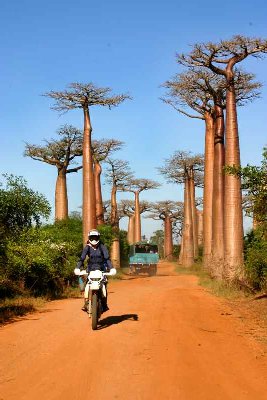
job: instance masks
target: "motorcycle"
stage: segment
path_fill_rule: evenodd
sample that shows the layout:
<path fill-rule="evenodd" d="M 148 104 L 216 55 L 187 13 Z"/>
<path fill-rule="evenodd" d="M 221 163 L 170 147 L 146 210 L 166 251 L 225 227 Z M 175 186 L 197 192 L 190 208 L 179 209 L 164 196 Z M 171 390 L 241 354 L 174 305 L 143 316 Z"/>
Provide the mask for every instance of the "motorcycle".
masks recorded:
<path fill-rule="evenodd" d="M 89 274 L 84 270 L 80 271 L 79 276 L 87 276 L 84 292 L 85 305 L 87 303 L 87 312 L 92 324 L 92 330 L 97 330 L 98 322 L 103 312 L 103 303 L 107 296 L 107 288 L 106 290 L 107 278 L 109 276 L 114 276 L 116 273 L 116 269 L 112 268 L 109 272 L 103 272 L 99 270 L 90 271 Z"/>

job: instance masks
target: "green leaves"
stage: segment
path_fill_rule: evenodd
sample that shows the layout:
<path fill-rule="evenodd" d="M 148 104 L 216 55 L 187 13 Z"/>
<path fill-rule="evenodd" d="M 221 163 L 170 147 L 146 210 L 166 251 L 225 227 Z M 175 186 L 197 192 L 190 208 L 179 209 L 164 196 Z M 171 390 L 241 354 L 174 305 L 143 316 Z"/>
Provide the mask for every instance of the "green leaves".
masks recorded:
<path fill-rule="evenodd" d="M 0 194 L 0 230 L 4 235 L 15 234 L 24 229 L 35 225 L 40 226 L 42 218 L 47 219 L 50 214 L 51 208 L 47 200 L 43 195 L 28 188 L 26 180 L 19 176 L 9 175 L 3 175 L 5 183 L 1 183 Z"/>

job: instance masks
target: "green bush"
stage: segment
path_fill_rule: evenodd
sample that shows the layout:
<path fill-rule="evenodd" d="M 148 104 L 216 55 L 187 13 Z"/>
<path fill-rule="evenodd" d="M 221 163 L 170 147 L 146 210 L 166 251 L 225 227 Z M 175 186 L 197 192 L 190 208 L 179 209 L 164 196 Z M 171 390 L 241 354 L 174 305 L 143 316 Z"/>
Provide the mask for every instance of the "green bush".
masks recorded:
<path fill-rule="evenodd" d="M 83 248 L 82 237 L 82 222 L 80 218 L 74 217 L 53 224 L 49 224 L 39 228 L 32 228 L 23 231 L 12 238 L 7 238 L 5 248 L 6 262 L 2 264 L 0 278 L 0 298 L 12 297 L 23 292 L 36 296 L 43 296 L 56 297 L 62 294 L 66 284 L 75 286 L 78 279 L 74 276 L 73 271 L 81 254 Z M 110 249 L 113 235 L 111 227 L 102 225 L 99 229 L 101 236 L 101 241 Z M 122 262 L 125 265 L 128 259 L 128 245 L 125 231 L 120 231 L 120 237 Z"/>
<path fill-rule="evenodd" d="M 248 233 L 245 239 L 245 269 L 247 278 L 250 284 L 257 290 L 263 290 L 267 289 L 267 241 L 264 234 L 265 230 L 262 227 L 254 231 Z"/>

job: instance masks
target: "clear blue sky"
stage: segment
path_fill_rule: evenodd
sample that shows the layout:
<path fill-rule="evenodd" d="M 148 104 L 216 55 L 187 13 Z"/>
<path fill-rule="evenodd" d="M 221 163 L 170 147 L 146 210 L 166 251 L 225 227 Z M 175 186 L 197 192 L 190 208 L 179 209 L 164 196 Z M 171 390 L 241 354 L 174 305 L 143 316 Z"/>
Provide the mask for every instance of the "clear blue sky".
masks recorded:
<path fill-rule="evenodd" d="M 118 138 L 126 143 L 123 151 L 117 152 L 116 157 L 128 160 L 137 178 L 148 178 L 164 183 L 156 168 L 176 150 L 188 150 L 199 153 L 204 150 L 204 127 L 202 121 L 189 119 L 177 113 L 158 99 L 164 91 L 158 86 L 181 70 L 175 62 L 175 53 L 190 51 L 190 45 L 199 42 L 227 39 L 236 34 L 242 34 L 247 36 L 267 38 L 267 6 L 264 0 L 245 1 L 241 0 L 233 1 L 227 0 L 220 4 L 210 0 L 183 2 L 175 0 L 155 1 L 141 0 L 129 1 L 51 0 L 42 1 L 24 0 L 1 2 L 0 26 L 1 50 L 0 81 L 1 91 L 0 106 L 1 166 L 0 171 L 22 176 L 27 180 L 30 187 L 44 194 L 53 206 L 56 169 L 51 166 L 23 157 L 24 142 L 41 144 L 43 139 L 55 137 L 56 128 L 66 123 L 82 128 L 82 112 L 73 111 L 60 117 L 55 111 L 50 110 L 51 101 L 40 94 L 52 90 L 62 90 L 71 82 L 92 82 L 101 87 L 111 87 L 115 93 L 129 92 L 133 99 L 112 110 L 94 107 L 91 111 L 94 138 Z M 267 58 L 262 61 L 251 59 L 242 64 L 247 71 L 253 72 L 264 85 L 261 99 L 239 110 L 239 122 L 242 163 L 259 164 L 261 156 L 262 147 L 267 144 L 266 126 L 267 80 Z M 141 198 L 153 201 L 167 199 L 182 200 L 182 187 L 164 184 L 160 190 L 142 193 Z M 69 205 L 71 211 L 78 210 L 81 203 L 81 173 L 69 175 Z M 161 226 L 158 222 L 144 220 L 143 234 L 149 235 Z M 104 186 L 104 198 L 109 199 L 109 188 Z M 122 228 L 126 227 L 126 221 L 122 220 Z"/>

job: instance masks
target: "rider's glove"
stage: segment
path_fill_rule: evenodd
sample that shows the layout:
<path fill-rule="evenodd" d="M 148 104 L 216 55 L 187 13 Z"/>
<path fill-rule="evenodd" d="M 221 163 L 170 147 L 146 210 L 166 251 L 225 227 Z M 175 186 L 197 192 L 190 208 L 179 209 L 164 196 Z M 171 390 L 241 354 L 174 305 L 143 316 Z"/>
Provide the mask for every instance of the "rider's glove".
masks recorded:
<path fill-rule="evenodd" d="M 75 268 L 74 271 L 75 276 L 76 275 L 80 275 L 80 269 L 79 268 Z"/>
<path fill-rule="evenodd" d="M 117 272 L 115 268 L 111 268 L 109 274 L 110 272 L 111 277 L 112 276 L 116 275 L 116 271 Z"/>

